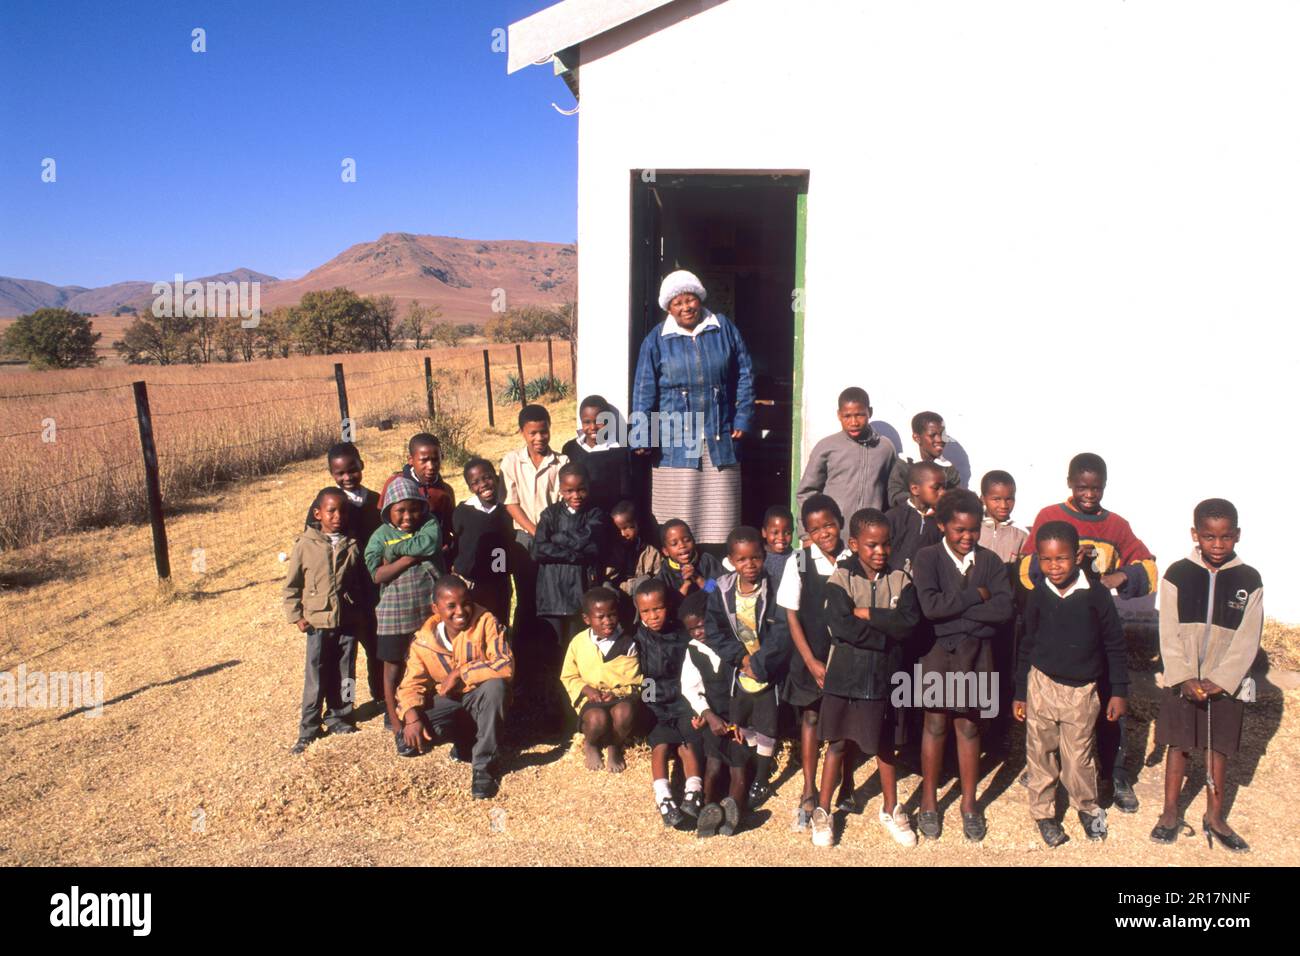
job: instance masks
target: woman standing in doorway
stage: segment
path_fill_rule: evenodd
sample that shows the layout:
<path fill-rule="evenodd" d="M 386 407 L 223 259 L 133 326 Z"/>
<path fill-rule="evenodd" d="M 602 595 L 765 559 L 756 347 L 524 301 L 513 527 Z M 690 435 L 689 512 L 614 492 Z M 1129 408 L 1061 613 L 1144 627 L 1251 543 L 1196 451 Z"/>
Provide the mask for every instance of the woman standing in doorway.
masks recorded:
<path fill-rule="evenodd" d="M 703 307 L 706 291 L 696 276 L 682 269 L 663 278 L 658 302 L 668 315 L 662 323 L 653 327 L 641 345 L 633 387 L 630 437 L 636 438 L 638 420 L 646 423 L 647 444 L 658 445 L 657 460 L 652 473 L 652 512 L 659 523 L 677 517 L 689 523 L 699 543 L 720 544 L 740 521 L 740 474 L 738 444 L 751 425 L 754 409 L 753 377 L 750 353 L 732 321 Z M 650 435 L 651 413 L 658 413 L 659 427 Z M 637 454 L 650 454 L 654 449 L 641 446 Z"/>

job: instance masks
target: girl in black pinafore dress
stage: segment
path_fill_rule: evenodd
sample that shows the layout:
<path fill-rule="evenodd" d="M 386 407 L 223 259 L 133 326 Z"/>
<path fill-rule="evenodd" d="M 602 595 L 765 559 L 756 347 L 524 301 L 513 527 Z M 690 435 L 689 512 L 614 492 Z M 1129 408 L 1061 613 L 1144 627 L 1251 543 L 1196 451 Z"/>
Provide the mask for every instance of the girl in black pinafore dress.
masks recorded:
<path fill-rule="evenodd" d="M 796 708 L 799 718 L 801 759 L 804 783 L 798 817 L 799 828 L 806 827 L 816 806 L 818 787 L 817 771 L 820 746 L 818 722 L 822 695 L 820 679 L 824 679 L 831 638 L 825 614 L 828 582 L 839 561 L 850 556 L 842 541 L 843 518 L 834 500 L 824 495 L 814 495 L 803 504 L 801 517 L 811 543 L 792 555 L 777 593 L 777 602 L 786 609 L 794 649 L 782 697 Z M 853 782 L 851 761 L 845 760 L 837 807 L 853 811 Z"/>

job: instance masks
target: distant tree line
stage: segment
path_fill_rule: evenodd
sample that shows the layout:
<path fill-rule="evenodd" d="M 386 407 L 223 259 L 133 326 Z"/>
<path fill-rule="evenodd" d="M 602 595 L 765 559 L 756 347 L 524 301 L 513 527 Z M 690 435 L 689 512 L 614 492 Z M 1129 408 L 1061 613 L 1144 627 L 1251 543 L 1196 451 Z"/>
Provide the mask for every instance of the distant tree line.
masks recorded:
<path fill-rule="evenodd" d="M 137 309 L 114 349 L 126 363 L 167 365 L 246 361 L 300 355 L 455 347 L 469 336 L 485 335 L 495 342 L 525 342 L 554 337 L 572 342 L 576 337 L 576 307 L 572 302 L 557 308 L 526 306 L 495 315 L 485 325 L 440 322 L 441 309 L 412 300 L 402 315 L 392 296 L 363 297 L 344 287 L 306 293 L 298 304 L 262 312 L 255 324 L 237 315 L 227 317 L 155 315 L 151 309 Z M 87 316 L 62 309 L 41 309 L 17 319 L 3 335 L 4 351 L 28 361 L 33 368 L 68 368 L 98 365 L 95 343 L 100 339 Z"/>

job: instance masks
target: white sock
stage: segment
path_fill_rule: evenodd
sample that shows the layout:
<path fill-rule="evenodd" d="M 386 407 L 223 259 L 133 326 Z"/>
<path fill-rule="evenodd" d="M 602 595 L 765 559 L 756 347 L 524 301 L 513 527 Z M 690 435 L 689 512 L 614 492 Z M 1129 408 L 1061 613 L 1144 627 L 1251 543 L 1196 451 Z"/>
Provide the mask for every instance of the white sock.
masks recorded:
<path fill-rule="evenodd" d="M 653 782 L 653 787 L 655 798 L 657 804 L 672 797 L 668 779 L 655 779 Z"/>
<path fill-rule="evenodd" d="M 685 793 L 691 793 L 703 790 L 703 785 L 702 778 L 698 776 L 691 776 L 686 779 L 685 786 Z"/>

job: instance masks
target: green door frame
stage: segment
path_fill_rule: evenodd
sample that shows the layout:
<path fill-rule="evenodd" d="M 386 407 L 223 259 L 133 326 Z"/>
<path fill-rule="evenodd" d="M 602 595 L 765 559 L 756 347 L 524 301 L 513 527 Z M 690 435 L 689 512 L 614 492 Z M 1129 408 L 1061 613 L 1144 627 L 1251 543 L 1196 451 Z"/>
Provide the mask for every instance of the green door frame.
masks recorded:
<path fill-rule="evenodd" d="M 804 358 L 806 290 L 805 286 L 807 195 L 805 191 L 797 194 L 795 258 L 795 286 L 792 297 L 792 307 L 794 311 L 793 377 L 792 388 L 791 458 L 790 505 L 793 514 L 798 515 L 796 493 L 801 479 L 802 445 L 802 418 L 804 383 Z"/>

